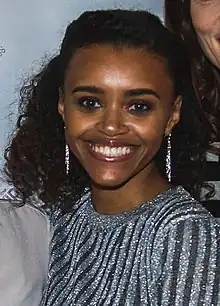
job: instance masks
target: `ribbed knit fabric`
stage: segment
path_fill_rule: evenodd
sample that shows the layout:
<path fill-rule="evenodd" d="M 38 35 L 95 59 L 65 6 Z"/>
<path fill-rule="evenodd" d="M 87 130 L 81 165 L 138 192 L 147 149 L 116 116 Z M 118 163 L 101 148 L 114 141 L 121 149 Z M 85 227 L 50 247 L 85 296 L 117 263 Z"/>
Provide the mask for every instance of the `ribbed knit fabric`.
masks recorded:
<path fill-rule="evenodd" d="M 54 235 L 52 239 L 48 282 L 42 303 L 45 306 L 69 305 L 86 306 L 92 305 L 135 306 L 147 305 L 156 306 L 160 305 L 165 306 L 220 305 L 220 226 L 211 215 L 186 192 L 183 188 L 179 186 L 159 195 L 155 199 L 141 205 L 135 210 L 117 215 L 102 215 L 94 211 L 89 194 L 76 205 L 74 212 L 64 215 L 57 211 L 54 220 Z"/>

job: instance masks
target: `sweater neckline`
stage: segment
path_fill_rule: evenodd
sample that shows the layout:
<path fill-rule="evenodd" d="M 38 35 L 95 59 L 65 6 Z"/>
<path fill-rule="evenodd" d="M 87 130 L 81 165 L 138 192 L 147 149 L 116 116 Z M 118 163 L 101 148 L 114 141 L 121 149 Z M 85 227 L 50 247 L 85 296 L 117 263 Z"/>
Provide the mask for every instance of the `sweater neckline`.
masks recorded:
<path fill-rule="evenodd" d="M 147 213 L 148 214 L 157 207 L 163 206 L 167 201 L 178 193 L 183 195 L 187 195 L 185 189 L 181 186 L 176 186 L 170 188 L 164 192 L 160 193 L 151 200 L 142 203 L 135 208 L 135 209 L 117 214 L 112 214 L 110 215 L 106 214 L 102 214 L 96 211 L 94 208 L 91 197 L 89 197 L 86 207 L 83 208 L 83 212 L 87 215 L 89 222 L 94 228 L 111 229 L 135 220 L 140 217 L 146 218 Z"/>

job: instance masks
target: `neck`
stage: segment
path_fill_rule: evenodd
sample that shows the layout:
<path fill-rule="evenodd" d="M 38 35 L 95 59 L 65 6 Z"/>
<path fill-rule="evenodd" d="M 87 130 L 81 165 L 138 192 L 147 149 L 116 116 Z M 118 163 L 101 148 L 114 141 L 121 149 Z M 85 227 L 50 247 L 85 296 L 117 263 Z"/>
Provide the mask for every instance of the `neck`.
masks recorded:
<path fill-rule="evenodd" d="M 148 175 L 144 179 L 140 180 L 140 177 L 136 178 L 136 177 L 133 178 L 123 186 L 116 189 L 104 189 L 96 185 L 92 185 L 92 197 L 95 209 L 99 213 L 111 215 L 112 214 L 118 214 L 126 211 L 130 211 L 138 207 L 140 204 L 153 199 L 158 194 L 165 191 L 172 186 L 159 174 L 158 170 L 154 167 Z"/>

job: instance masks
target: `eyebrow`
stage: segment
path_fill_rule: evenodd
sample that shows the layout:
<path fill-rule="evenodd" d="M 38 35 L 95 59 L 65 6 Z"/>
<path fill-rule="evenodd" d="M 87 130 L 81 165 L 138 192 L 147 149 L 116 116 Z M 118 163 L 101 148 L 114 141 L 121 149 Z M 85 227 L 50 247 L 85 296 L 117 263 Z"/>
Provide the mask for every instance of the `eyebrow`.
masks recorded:
<path fill-rule="evenodd" d="M 129 97 L 135 96 L 146 95 L 150 95 L 154 96 L 158 99 L 160 100 L 160 96 L 159 95 L 155 90 L 147 88 L 138 88 L 136 89 L 132 89 L 125 92 L 125 95 Z M 94 86 L 76 86 L 72 91 L 72 93 L 81 92 L 85 92 L 95 94 L 104 94 L 104 90 L 98 87 Z"/>
<path fill-rule="evenodd" d="M 95 86 L 79 86 L 75 87 L 72 91 L 72 93 L 81 92 L 86 92 L 90 93 L 103 94 L 104 92 L 104 90 Z"/>
<path fill-rule="evenodd" d="M 126 92 L 126 96 L 132 96 L 147 95 L 152 95 L 156 97 L 156 98 L 160 100 L 160 96 L 159 95 L 155 90 L 147 88 L 140 88 L 136 89 L 129 90 Z"/>

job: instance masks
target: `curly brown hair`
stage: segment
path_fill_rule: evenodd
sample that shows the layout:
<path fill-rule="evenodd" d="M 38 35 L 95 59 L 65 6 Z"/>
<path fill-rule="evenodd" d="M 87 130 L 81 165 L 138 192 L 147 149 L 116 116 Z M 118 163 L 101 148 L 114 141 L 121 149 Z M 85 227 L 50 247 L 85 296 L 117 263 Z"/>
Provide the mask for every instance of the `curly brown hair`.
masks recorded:
<path fill-rule="evenodd" d="M 61 205 L 64 211 L 71 210 L 74 202 L 81 197 L 84 192 L 90 185 L 89 177 L 73 154 L 70 157 L 70 174 L 66 176 L 64 161 L 65 141 L 63 120 L 58 113 L 57 107 L 59 96 L 59 90 L 63 85 L 68 64 L 77 49 L 96 44 L 104 44 L 144 49 L 165 59 L 167 64 L 167 68 L 173 80 L 176 94 L 182 96 L 183 100 L 180 122 L 174 130 L 172 138 L 172 157 L 173 171 L 172 184 L 182 184 L 194 197 L 199 198 L 201 188 L 204 184 L 203 175 L 203 164 L 205 160 L 205 151 L 209 141 L 207 129 L 203 121 L 203 116 L 194 95 L 190 74 L 188 58 L 182 42 L 175 34 L 170 33 L 162 24 L 159 18 L 145 11 L 109 10 L 103 11 L 85 12 L 68 26 L 61 46 L 60 53 L 56 56 L 36 75 L 21 90 L 20 94 L 19 117 L 17 122 L 16 133 L 5 151 L 5 170 L 9 181 L 13 183 L 18 193 L 22 197 L 24 204 L 28 197 L 35 194 L 49 207 L 53 205 Z M 165 177 L 164 164 L 166 145 L 164 142 L 156 158 L 157 166 Z"/>
<path fill-rule="evenodd" d="M 192 22 L 190 12 L 190 0 L 165 0 L 165 24 L 171 31 L 177 34 L 182 38 L 189 53 L 190 59 L 191 73 L 193 82 L 193 86 L 202 111 L 203 111 L 210 133 L 210 143 L 220 141 L 220 74 L 218 69 L 206 58 L 198 41 Z"/>

